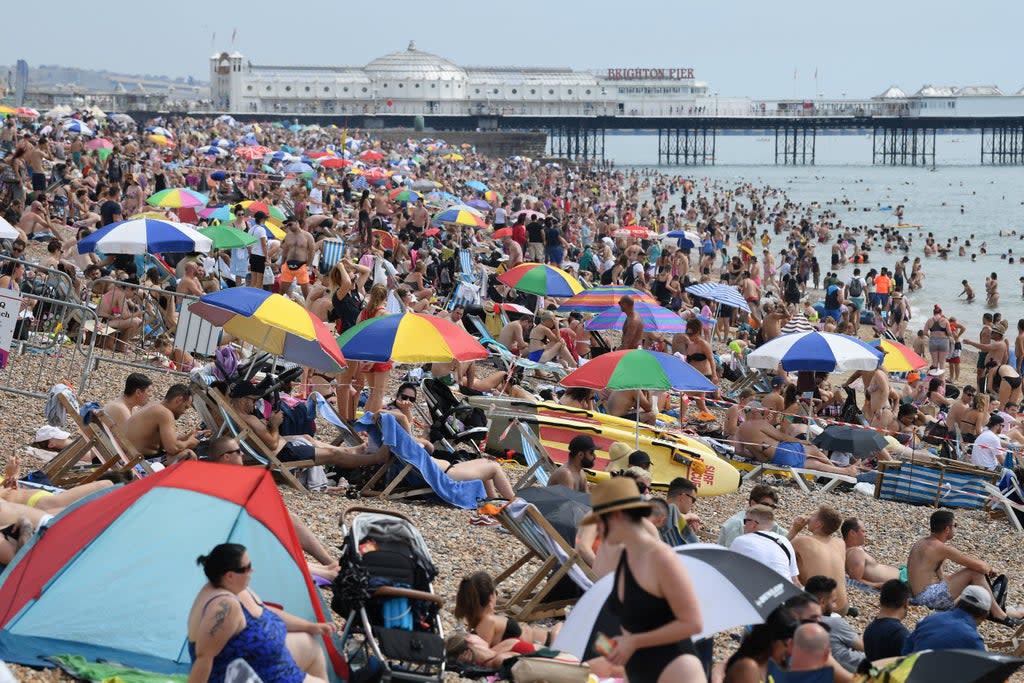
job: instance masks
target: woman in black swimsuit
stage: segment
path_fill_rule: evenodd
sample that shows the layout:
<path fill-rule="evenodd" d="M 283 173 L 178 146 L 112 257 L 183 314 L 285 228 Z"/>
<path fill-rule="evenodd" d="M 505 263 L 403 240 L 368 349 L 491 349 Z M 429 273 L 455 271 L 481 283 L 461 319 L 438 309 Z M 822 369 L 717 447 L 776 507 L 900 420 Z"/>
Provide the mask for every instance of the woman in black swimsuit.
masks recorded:
<path fill-rule="evenodd" d="M 465 621 L 470 629 L 486 642 L 488 646 L 493 647 L 506 640 L 515 639 L 548 647 L 557 635 L 561 622 L 550 630 L 526 624 L 521 625 L 512 619 L 495 613 L 496 590 L 491 576 L 486 572 L 477 572 L 462 579 L 459 585 L 454 612 L 454 617 Z"/>
<path fill-rule="evenodd" d="M 619 617 L 622 633 L 614 637 L 614 649 L 606 656 L 611 665 L 624 666 L 629 681 L 648 683 L 668 683 L 672 681 L 705 681 L 704 673 L 690 638 L 701 631 L 703 622 L 694 588 L 686 571 L 670 547 L 648 532 L 642 522 L 651 512 L 651 503 L 641 497 L 635 481 L 627 477 L 616 477 L 602 483 L 592 490 L 592 512 L 581 520 L 580 525 L 597 524 L 603 544 L 622 548 L 608 607 Z"/>

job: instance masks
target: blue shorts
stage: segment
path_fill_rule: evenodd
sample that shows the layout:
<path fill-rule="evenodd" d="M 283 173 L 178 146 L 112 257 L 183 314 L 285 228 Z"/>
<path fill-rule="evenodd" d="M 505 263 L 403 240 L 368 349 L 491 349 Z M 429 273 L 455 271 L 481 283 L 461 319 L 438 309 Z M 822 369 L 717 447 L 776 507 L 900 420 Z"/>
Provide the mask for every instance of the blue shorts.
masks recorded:
<path fill-rule="evenodd" d="M 540 349 L 535 351 L 530 351 L 527 357 L 530 361 L 539 363 L 545 349 Z"/>
<path fill-rule="evenodd" d="M 786 466 L 792 466 L 800 468 L 804 467 L 805 459 L 804 444 L 797 442 L 780 442 L 777 446 L 771 462 L 774 464 Z"/>
<path fill-rule="evenodd" d="M 841 309 L 824 309 L 822 318 L 829 317 L 838 322 L 840 321 L 841 317 Z"/>

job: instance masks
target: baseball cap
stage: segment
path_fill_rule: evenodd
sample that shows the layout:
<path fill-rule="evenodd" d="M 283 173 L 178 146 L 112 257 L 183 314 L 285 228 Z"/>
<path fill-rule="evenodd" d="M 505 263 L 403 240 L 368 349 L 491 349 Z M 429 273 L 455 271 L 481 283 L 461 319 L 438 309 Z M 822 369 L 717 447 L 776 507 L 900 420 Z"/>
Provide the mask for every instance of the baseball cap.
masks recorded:
<path fill-rule="evenodd" d="M 1004 419 L 1000 415 L 996 414 L 992 414 L 989 419 L 987 423 L 987 427 L 991 428 L 991 427 L 1004 424 Z"/>
<path fill-rule="evenodd" d="M 648 453 L 642 450 L 635 450 L 628 456 L 628 466 L 636 466 L 645 467 L 651 465 L 651 459 Z"/>
<path fill-rule="evenodd" d="M 260 395 L 255 385 L 247 381 L 239 381 L 232 385 L 230 389 L 230 398 L 241 398 Z"/>
<path fill-rule="evenodd" d="M 57 427 L 46 425 L 36 431 L 33 443 L 37 443 L 50 440 L 51 439 L 66 439 L 70 437 L 69 433 Z"/>
<path fill-rule="evenodd" d="M 778 375 L 772 377 L 771 384 L 773 386 L 781 386 L 786 384 L 787 382 L 786 378 Z"/>
<path fill-rule="evenodd" d="M 568 449 L 569 453 L 579 453 L 585 451 L 592 451 L 596 450 L 596 446 L 592 438 L 585 435 L 577 435 L 569 442 Z"/>
<path fill-rule="evenodd" d="M 991 594 L 980 586 L 974 585 L 970 585 L 963 589 L 959 598 L 958 603 L 965 603 L 985 612 L 991 611 Z"/>

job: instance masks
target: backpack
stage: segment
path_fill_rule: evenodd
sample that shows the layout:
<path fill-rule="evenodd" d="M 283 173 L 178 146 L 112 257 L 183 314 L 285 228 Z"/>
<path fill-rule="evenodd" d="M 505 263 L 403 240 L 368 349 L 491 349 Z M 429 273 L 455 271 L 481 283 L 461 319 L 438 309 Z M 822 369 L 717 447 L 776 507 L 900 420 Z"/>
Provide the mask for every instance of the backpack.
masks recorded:
<path fill-rule="evenodd" d="M 795 277 L 790 277 L 785 286 L 785 299 L 787 303 L 798 303 L 801 297 L 801 294 L 798 283 Z"/>
<path fill-rule="evenodd" d="M 611 285 L 612 283 L 613 267 L 608 267 L 601 274 L 600 280 L 602 285 Z"/>
<path fill-rule="evenodd" d="M 848 290 L 851 297 L 858 297 L 862 296 L 864 289 L 864 281 L 858 277 L 850 281 Z"/>
<path fill-rule="evenodd" d="M 626 286 L 632 286 L 636 279 L 635 270 L 635 266 L 639 263 L 636 261 L 632 261 L 629 265 L 623 274 L 623 284 Z"/>

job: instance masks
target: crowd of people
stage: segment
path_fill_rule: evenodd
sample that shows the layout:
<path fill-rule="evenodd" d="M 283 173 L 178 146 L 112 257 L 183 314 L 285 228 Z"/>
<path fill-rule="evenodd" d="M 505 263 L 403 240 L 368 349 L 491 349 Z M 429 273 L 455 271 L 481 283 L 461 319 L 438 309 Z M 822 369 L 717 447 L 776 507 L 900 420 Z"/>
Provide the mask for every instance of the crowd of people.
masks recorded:
<path fill-rule="evenodd" d="M 667 417 L 711 434 L 750 460 L 872 479 L 875 462 L 952 456 L 1017 479 L 1011 455 L 1024 436 L 1019 420 L 1024 356 L 1024 318 L 1012 343 L 999 307 L 998 274 L 992 272 L 985 285 L 986 310 L 976 334 L 936 303 L 919 327 L 910 299 L 924 282 L 923 259 L 949 253 L 929 234 L 921 257 L 910 258 L 914 237 L 904 229 L 847 225 L 832 211 L 794 204 L 780 188 L 690 180 L 657 172 L 569 165 L 517 157 L 496 159 L 432 138 L 391 143 L 335 127 L 241 124 L 229 118 L 157 120 L 141 126 L 81 115 L 74 118 L 98 132 L 90 141 L 62 122 L 7 120 L 0 132 L 0 213 L 17 232 L 0 255 L 0 287 L 34 293 L 32 271 L 60 270 L 74 285 L 60 295 L 94 306 L 113 351 L 147 350 L 155 366 L 186 372 L 203 367 L 171 333 L 184 304 L 213 291 L 244 286 L 281 292 L 340 333 L 372 317 L 408 311 L 438 315 L 479 334 L 469 318 L 494 319 L 493 336 L 512 356 L 504 370 L 458 361 L 428 364 L 421 372 L 466 395 L 484 393 L 547 399 L 658 425 Z M 1012 625 L 991 566 L 952 547 L 956 524 L 949 511 L 932 514 L 930 535 L 911 547 L 905 568 L 884 566 L 865 552 L 865 524 L 824 505 L 784 530 L 775 523 L 780 498 L 770 486 L 754 486 L 748 505 L 720 527 L 719 543 L 754 557 L 806 592 L 748 633 L 733 658 L 713 669 L 707 645 L 686 640 L 701 630 L 692 586 L 667 548 L 708 535 L 695 512 L 696 486 L 682 477 L 669 485 L 667 497 L 626 504 L 650 489 L 650 455 L 631 453 L 627 472 L 592 493 L 608 503 L 572 541 L 597 574 L 617 574 L 617 608 L 628 631 L 603 656 L 608 669 L 636 680 L 695 680 L 699 670 L 728 681 L 763 681 L 771 667 L 834 667 L 836 680 L 845 680 L 864 661 L 927 648 L 977 645 L 975 622 L 986 617 Z M 717 386 L 738 377 L 750 352 L 793 327 L 902 341 L 926 359 L 926 366 L 897 379 L 883 367 L 843 376 L 790 377 L 782 368 L 767 377 L 771 391 L 691 397 L 677 407 L 669 392 L 561 390 L 554 381 L 610 345 L 586 327 L 587 315 L 559 313 L 559 299 L 518 292 L 495 277 L 528 261 L 559 267 L 585 285 L 633 287 L 617 301 L 624 321 L 610 342 L 618 349 L 646 348 L 678 354 Z M 446 462 L 417 421 L 417 383 L 391 362 L 351 363 L 334 377 L 310 373 L 282 394 L 326 393 L 343 421 L 360 411 L 392 414 L 454 480 L 482 480 L 490 497 L 514 497 L 507 473 L 491 459 Z M 220 462 L 242 462 L 238 440 L 210 437 L 221 425 L 184 430 L 178 426 L 195 398 L 188 384 L 173 384 L 157 402 L 147 374 L 137 371 L 101 409 L 140 453 L 164 464 L 197 456 Z M 388 448 L 329 444 L 279 410 L 262 410 L 256 385 L 238 380 L 217 385 L 260 445 L 280 460 L 350 470 L 385 462 Z M 196 661 L 215 672 L 217 645 L 202 635 L 215 604 L 238 637 L 257 619 L 316 634 L 323 627 L 289 621 L 248 592 L 245 548 L 220 546 L 201 561 L 209 581 L 193 610 L 188 627 Z M 205 226 L 220 223 L 250 235 L 247 247 L 146 257 L 114 253 L 79 253 L 78 243 L 95 231 L 142 214 Z M 496 664 L 534 645 L 548 646 L 555 632 L 496 615 L 490 577 L 474 573 L 464 580 L 454 613 L 474 633 L 449 644 L 453 659 Z M 38 503 L 8 496 L 0 504 L 0 522 L 20 527 L 0 541 L 0 562 L 8 562 L 34 528 L 88 490 Z M 889 437 L 887 447 L 870 455 L 823 451 L 809 441 L 833 422 L 862 423 Z M 585 491 L 596 448 L 589 437 L 577 437 L 551 483 Z M 880 592 L 880 616 L 861 637 L 848 626 L 848 579 Z M 680 317 L 686 331 L 666 335 L 645 328 L 635 303 L 648 297 Z M 313 572 L 330 580 L 338 564 L 299 518 L 292 517 Z M 148 206 L 146 197 L 170 187 L 201 192 L 209 202 L 196 210 Z M 688 288 L 707 281 L 733 285 L 751 312 L 695 296 Z M 324 678 L 323 663 L 288 635 L 293 657 L 310 680 Z M 909 602 L 938 610 L 908 635 L 900 624 Z M 439 209 L 469 203 L 479 221 L 435 222 Z M 38 437 L 34 445 L 58 452 L 69 435 Z M 967 347 L 978 350 L 974 373 L 960 369 Z M 475 273 L 463 273 L 462 252 L 469 252 Z M 947 576 L 941 568 L 947 560 L 964 568 Z M 840 279 L 838 271 L 853 264 L 853 276 Z M 710 432 L 708 410 L 721 427 Z M 961 296 L 976 298 L 966 280 Z"/>

